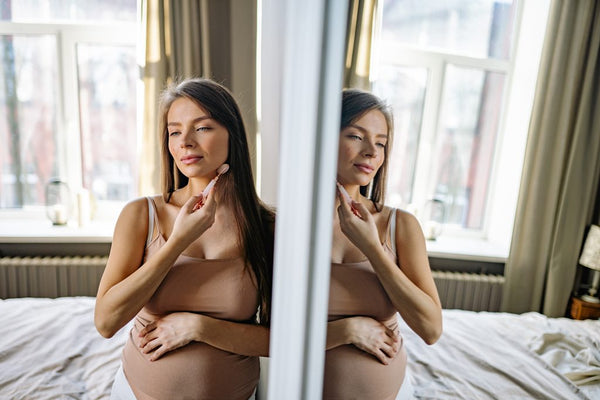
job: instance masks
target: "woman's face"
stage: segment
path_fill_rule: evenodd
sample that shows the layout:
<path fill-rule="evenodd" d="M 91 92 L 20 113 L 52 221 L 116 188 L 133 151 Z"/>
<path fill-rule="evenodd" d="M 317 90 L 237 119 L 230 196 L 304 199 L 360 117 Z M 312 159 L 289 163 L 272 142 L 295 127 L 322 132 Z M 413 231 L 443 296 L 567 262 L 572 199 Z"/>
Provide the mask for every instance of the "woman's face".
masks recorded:
<path fill-rule="evenodd" d="M 385 150 L 388 138 L 388 128 L 386 120 L 382 112 L 378 110 L 370 110 L 350 125 L 346 127 L 340 132 L 338 161 L 337 174 L 337 178 L 340 183 L 346 185 L 356 185 L 365 186 L 374 178 L 376 173 L 383 163 L 385 156 Z"/>
<path fill-rule="evenodd" d="M 228 143 L 229 135 L 226 128 L 211 118 L 204 109 L 188 98 L 182 97 L 173 102 L 167 114 L 168 147 L 176 165 L 183 174 L 189 178 L 196 177 L 206 177 L 210 179 L 216 175 L 217 168 L 227 161 L 228 154 Z"/>

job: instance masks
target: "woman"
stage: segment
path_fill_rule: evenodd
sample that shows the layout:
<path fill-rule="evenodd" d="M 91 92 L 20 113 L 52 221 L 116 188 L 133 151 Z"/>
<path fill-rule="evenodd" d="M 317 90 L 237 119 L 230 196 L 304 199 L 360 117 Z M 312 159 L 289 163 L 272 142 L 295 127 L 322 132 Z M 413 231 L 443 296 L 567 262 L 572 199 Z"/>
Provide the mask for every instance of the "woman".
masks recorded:
<path fill-rule="evenodd" d="M 254 188 L 245 129 L 238 107 L 229 91 L 215 82 L 205 79 L 189 79 L 168 88 L 161 98 L 162 195 L 134 200 L 125 206 L 117 222 L 108 262 L 99 286 L 95 311 L 95 324 L 100 333 L 108 339 L 135 317 L 134 324 L 122 355 L 122 370 L 117 373 L 112 398 L 164 399 L 247 399 L 252 396 L 259 379 L 259 356 L 268 354 L 268 327 L 272 273 L 273 213 L 260 202 Z M 229 166 L 205 198 L 202 193 L 224 163 Z"/>
<path fill-rule="evenodd" d="M 338 184 L 337 213 L 334 217 L 327 345 L 323 399 L 365 399 L 374 400 L 395 399 L 403 382 L 406 368 L 406 354 L 398 327 L 397 312 L 426 343 L 433 344 L 439 337 L 442 330 L 441 303 L 430 271 L 423 234 L 416 218 L 407 212 L 383 206 L 387 167 L 387 160 L 392 137 L 392 116 L 386 105 L 374 95 L 360 90 L 344 90 L 343 95 L 337 174 Z"/>

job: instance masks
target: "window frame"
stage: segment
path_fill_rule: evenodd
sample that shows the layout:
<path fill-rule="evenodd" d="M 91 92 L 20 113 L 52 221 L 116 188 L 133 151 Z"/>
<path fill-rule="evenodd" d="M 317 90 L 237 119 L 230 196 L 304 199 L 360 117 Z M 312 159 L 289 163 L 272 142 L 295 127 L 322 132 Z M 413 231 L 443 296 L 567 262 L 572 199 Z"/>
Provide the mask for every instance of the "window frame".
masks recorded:
<path fill-rule="evenodd" d="M 449 65 L 461 68 L 474 68 L 484 71 L 506 73 L 506 78 L 500 112 L 500 116 L 487 192 L 483 226 L 479 229 L 469 229 L 446 223 L 441 237 L 434 241 L 426 241 L 430 255 L 449 257 L 477 257 L 505 261 L 509 252 L 528 128 L 539 64 L 550 4 L 549 0 L 518 1 L 514 24 L 511 52 L 508 60 L 461 55 L 438 49 L 421 49 L 414 46 L 386 42 L 381 38 L 381 32 L 376 32 L 372 57 L 373 71 L 371 81 L 377 81 L 379 66 L 423 68 L 428 71 L 413 188 L 413 196 L 409 210 L 418 212 L 418 205 L 423 205 L 429 197 L 429 186 L 436 167 L 434 159 L 442 107 L 445 69 Z M 381 10 L 377 27 L 380 31 L 383 10 Z"/>
<path fill-rule="evenodd" d="M 53 35 L 57 58 L 56 110 L 57 150 L 58 169 L 70 187 L 73 195 L 83 188 L 83 164 L 81 149 L 81 142 L 77 56 L 77 45 L 83 44 L 122 46 L 133 46 L 139 55 L 139 21 L 102 23 L 95 23 L 47 22 L 49 23 L 0 21 L 0 35 L 30 36 Z M 3 219 L 16 221 L 47 220 L 44 206 L 25 205 L 20 209 L 0 209 L 0 215 Z M 124 202 L 99 202 L 97 218 L 100 225 L 115 219 Z M 100 237 L 107 236 L 105 229 L 101 229 Z M 55 232 L 49 230 L 45 234 L 53 237 Z M 135 137 L 139 137 L 141 131 L 138 127 Z M 75 220 L 72 215 L 70 223 Z"/>

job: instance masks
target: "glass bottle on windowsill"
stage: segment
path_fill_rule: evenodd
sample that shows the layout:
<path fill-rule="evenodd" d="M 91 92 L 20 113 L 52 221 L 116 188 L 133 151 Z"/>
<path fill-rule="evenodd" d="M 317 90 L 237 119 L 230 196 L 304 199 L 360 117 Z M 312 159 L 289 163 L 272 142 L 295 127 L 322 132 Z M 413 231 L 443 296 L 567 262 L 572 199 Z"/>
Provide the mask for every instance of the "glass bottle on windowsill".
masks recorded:
<path fill-rule="evenodd" d="M 427 201 L 424 206 L 422 218 L 422 226 L 424 235 L 427 240 L 436 240 L 442 233 L 445 220 L 445 206 L 442 200 L 434 198 Z"/>
<path fill-rule="evenodd" d="M 52 178 L 47 182 L 45 191 L 46 197 L 46 214 L 54 226 L 61 226 L 66 225 L 71 213 L 71 196 L 69 187 L 67 183 L 58 178 Z"/>

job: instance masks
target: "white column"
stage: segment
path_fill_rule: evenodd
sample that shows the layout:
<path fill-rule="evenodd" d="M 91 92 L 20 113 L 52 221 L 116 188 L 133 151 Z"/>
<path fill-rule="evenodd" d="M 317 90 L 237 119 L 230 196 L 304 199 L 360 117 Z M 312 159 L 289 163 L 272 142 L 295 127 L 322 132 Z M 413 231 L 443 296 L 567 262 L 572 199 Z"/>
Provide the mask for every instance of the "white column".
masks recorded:
<path fill-rule="evenodd" d="M 261 76 L 262 118 L 261 130 L 263 142 L 275 137 L 279 137 L 277 210 L 274 279 L 268 395 L 268 399 L 301 399 L 312 400 L 321 398 L 327 314 L 332 226 L 342 81 L 347 11 L 347 0 L 334 1 L 316 0 L 263 0 Z M 265 154 L 263 149 L 262 160 L 263 169 L 270 168 L 278 154 Z M 263 189 L 267 189 L 268 180 L 262 180 Z M 281 68 L 270 68 L 269 63 Z"/>

